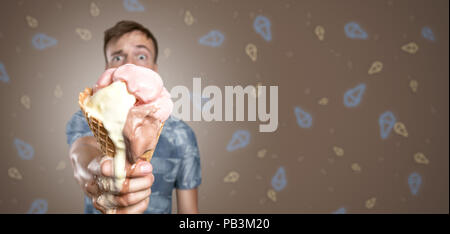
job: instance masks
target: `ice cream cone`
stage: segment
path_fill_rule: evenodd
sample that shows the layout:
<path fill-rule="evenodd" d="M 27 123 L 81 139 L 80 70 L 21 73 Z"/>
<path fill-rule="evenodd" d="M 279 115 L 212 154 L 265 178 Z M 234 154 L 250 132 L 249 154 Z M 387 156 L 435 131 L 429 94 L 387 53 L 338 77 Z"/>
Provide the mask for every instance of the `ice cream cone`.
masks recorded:
<path fill-rule="evenodd" d="M 85 110 L 84 103 L 86 98 L 92 95 L 92 88 L 85 88 L 85 90 L 79 94 L 79 105 L 87 121 L 89 126 L 101 148 L 103 154 L 114 157 L 115 153 L 115 147 L 111 139 L 108 134 L 107 130 L 104 128 L 103 123 L 99 120 L 93 117 L 88 115 L 87 111 Z M 149 162 L 151 159 L 155 150 L 156 149 L 150 149 L 143 154 L 140 158 Z M 157 139 L 158 140 L 164 126 L 164 122 L 163 122 L 158 132 Z"/>

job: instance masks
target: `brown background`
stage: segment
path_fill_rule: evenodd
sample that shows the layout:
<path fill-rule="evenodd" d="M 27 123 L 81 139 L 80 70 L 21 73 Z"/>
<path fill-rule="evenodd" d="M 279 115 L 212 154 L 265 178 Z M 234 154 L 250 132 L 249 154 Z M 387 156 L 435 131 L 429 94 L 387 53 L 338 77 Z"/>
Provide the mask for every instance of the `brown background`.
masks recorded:
<path fill-rule="evenodd" d="M 279 85 L 279 127 L 275 133 L 259 133 L 256 122 L 188 122 L 197 135 L 201 156 L 203 182 L 200 187 L 199 208 L 202 213 L 330 213 L 343 206 L 350 213 L 449 213 L 449 130 L 448 7 L 448 0 L 420 1 L 223 1 L 140 1 L 145 8 L 145 12 L 127 12 L 120 1 L 95 0 L 101 14 L 95 18 L 89 11 L 91 1 L 2 1 L 0 9 L 0 58 L 11 80 L 7 83 L 0 82 L 1 124 L 0 213 L 26 213 L 35 198 L 47 199 L 49 213 L 83 213 L 83 195 L 72 176 L 65 133 L 65 124 L 77 109 L 77 95 L 84 87 L 92 85 L 104 69 L 102 46 L 103 31 L 122 19 L 135 19 L 151 29 L 160 43 L 159 69 L 168 90 L 177 85 L 184 85 L 192 89 L 192 77 L 202 77 L 202 86 L 249 85 Z M 405 124 L 409 134 L 406 139 L 392 131 L 386 141 L 380 138 L 378 116 L 388 110 L 392 111 L 398 120 Z M 367 87 L 360 106 L 349 109 L 343 105 L 343 93 L 363 81 Z M 253 30 L 253 20 L 259 13 L 271 19 L 273 40 L 267 43 Z M 276 203 L 266 196 L 271 186 L 271 179 L 281 165 L 286 169 L 287 187 L 276 194 Z M 240 128 L 252 132 L 248 147 L 231 152 L 225 151 L 233 133 Z M 220 47 L 214 48 L 199 45 L 198 38 L 215 29 L 224 33 L 225 41 Z M 31 38 L 40 31 L 59 40 L 56 46 L 40 51 L 32 47 Z M 351 21 L 358 22 L 368 34 L 368 40 L 352 40 L 345 36 L 344 25 Z M 14 138 L 22 139 L 34 147 L 35 153 L 33 160 L 21 160 L 13 144 Z M 314 121 L 311 129 L 303 129 L 297 125 L 293 110 L 297 105 L 311 113 Z M 411 172 L 418 172 L 424 181 L 416 197 L 411 194 L 407 180 Z M 250 42 L 258 47 L 258 59 L 253 63 L 243 49 Z M 412 55 L 400 50 L 401 46 L 412 41 L 419 45 L 419 51 Z M 421 28 L 428 25 L 433 31 L 437 41 L 432 42 L 421 37 Z M 376 60 L 383 62 L 383 69 L 379 74 L 368 75 L 369 66 Z M 427 165 L 417 164 L 412 157 L 417 152 L 423 152 L 431 162 Z M 92 31 L 92 39 L 84 42 L 75 31 L 79 27 Z M 231 171 L 236 171 L 241 175 L 237 183 L 224 183 L 224 177 Z M 21 181 L 7 176 L 10 167 L 16 167 L 24 177 Z M 325 41 L 319 41 L 313 31 L 318 24 L 325 28 Z M 29 14 L 40 22 L 37 28 L 28 27 L 26 19 Z M 192 25 L 185 24 L 184 17 L 188 9 L 196 19 Z M 31 109 L 25 109 L 20 100 L 23 95 L 31 97 Z M 413 79 L 419 82 L 418 92 L 412 92 L 408 83 Z M 344 157 L 336 157 L 332 146 L 343 147 Z M 366 208 L 366 200 L 376 197 L 376 205 L 371 209 Z M 357 163 L 363 168 L 359 174 L 351 170 L 351 163 Z M 53 92 L 58 84 L 63 89 L 62 97 L 56 97 Z M 328 105 L 319 105 L 318 100 L 323 97 L 330 99 Z M 257 151 L 267 149 L 265 157 L 257 158 Z"/>

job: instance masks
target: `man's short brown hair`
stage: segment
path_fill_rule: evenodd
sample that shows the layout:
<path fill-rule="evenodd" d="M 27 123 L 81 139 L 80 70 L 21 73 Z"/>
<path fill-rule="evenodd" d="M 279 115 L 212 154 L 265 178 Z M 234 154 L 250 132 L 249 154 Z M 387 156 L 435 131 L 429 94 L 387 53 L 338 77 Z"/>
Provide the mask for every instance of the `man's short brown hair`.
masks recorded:
<path fill-rule="evenodd" d="M 158 46 L 157 41 L 153 34 L 146 28 L 142 25 L 136 22 L 132 21 L 125 21 L 125 20 L 119 22 L 115 25 L 104 32 L 104 53 L 106 64 L 107 62 L 106 49 L 107 45 L 110 41 L 119 39 L 119 38 L 125 34 L 136 30 L 140 31 L 146 35 L 148 39 L 152 39 L 155 49 L 154 62 L 156 65 L 158 53 Z"/>

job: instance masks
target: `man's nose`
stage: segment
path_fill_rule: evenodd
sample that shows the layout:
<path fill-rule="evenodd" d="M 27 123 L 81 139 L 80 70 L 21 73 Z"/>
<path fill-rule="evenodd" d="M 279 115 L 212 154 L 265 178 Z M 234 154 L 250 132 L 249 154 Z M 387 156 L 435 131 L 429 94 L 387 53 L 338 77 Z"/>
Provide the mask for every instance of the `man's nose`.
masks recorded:
<path fill-rule="evenodd" d="M 130 58 L 126 58 L 123 63 L 122 65 L 127 64 L 131 64 L 138 65 L 138 64 L 134 59 Z"/>

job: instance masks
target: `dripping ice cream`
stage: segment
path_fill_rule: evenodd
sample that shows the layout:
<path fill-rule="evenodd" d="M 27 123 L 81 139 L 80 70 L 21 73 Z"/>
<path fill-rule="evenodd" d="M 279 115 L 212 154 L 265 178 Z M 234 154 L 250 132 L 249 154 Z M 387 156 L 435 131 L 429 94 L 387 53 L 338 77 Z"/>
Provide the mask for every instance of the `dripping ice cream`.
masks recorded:
<path fill-rule="evenodd" d="M 91 92 L 91 96 L 86 97 L 80 105 L 84 111 L 87 118 L 94 118 L 101 122 L 109 137 L 114 145 L 114 165 L 115 187 L 119 192 L 126 177 L 125 165 L 127 159 L 131 165 L 138 161 L 141 156 L 149 150 L 154 151 L 163 125 L 170 115 L 173 108 L 173 103 L 169 93 L 163 85 L 163 82 L 159 74 L 150 69 L 132 64 L 126 64 L 116 68 L 107 69 L 98 80 Z M 93 128 L 90 123 L 91 130 L 94 131 Z"/>

